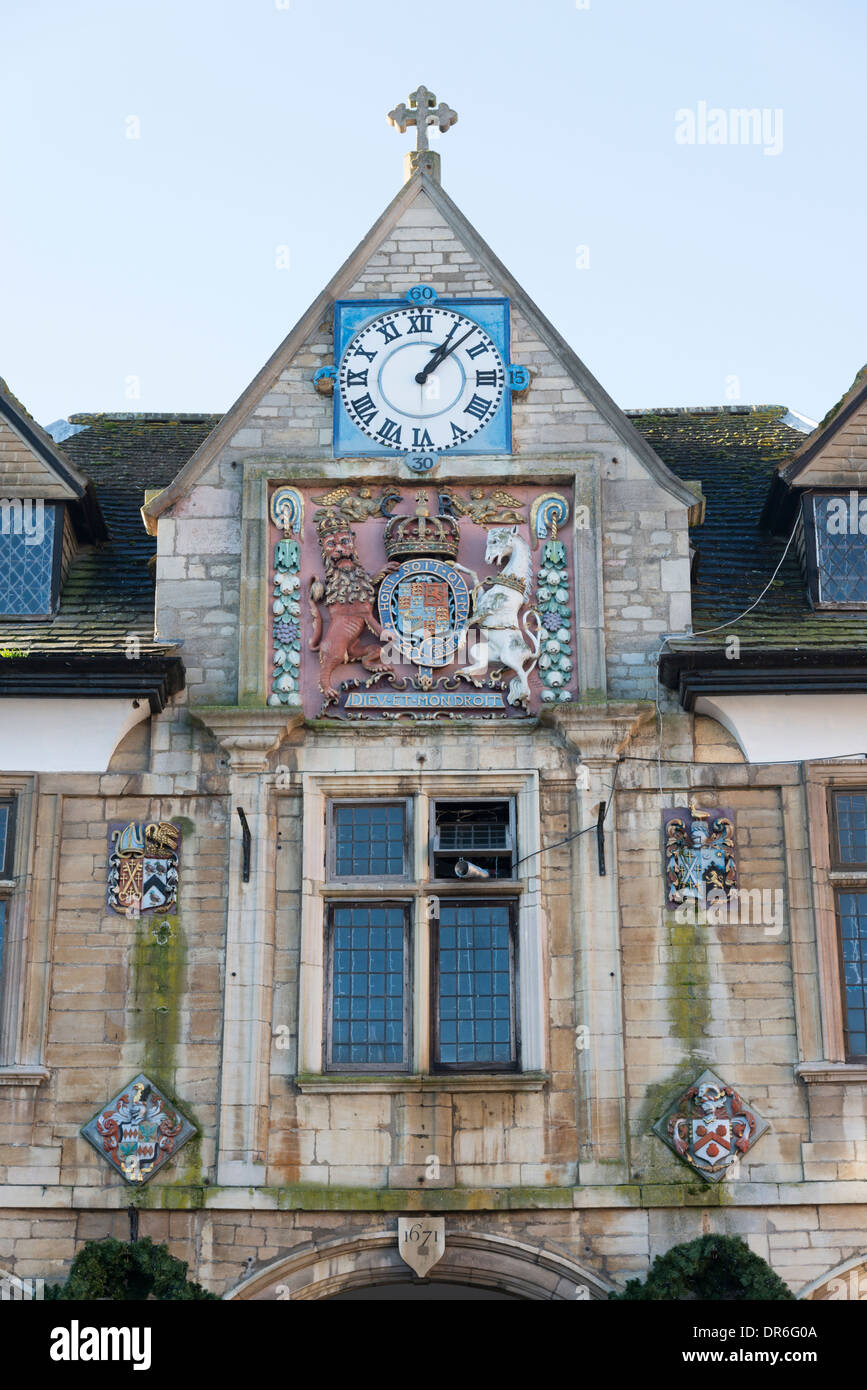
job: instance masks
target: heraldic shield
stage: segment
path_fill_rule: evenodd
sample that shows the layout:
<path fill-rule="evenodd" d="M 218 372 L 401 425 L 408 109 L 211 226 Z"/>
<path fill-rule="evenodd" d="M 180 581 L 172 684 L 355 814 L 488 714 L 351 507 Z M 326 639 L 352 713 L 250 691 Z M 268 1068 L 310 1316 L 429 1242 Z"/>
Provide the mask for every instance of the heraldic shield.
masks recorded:
<path fill-rule="evenodd" d="M 169 822 L 142 824 L 134 822 L 111 822 L 109 826 L 108 905 L 114 912 L 133 917 L 147 913 L 168 911 L 177 903 L 180 841 L 180 828 Z"/>
<path fill-rule="evenodd" d="M 709 1181 L 718 1181 L 727 1176 L 742 1156 L 747 1153 L 768 1128 L 768 1123 L 733 1089 L 708 1069 L 681 1095 L 670 1109 L 654 1126 L 654 1132 L 682 1159 Z"/>
<path fill-rule="evenodd" d="M 691 900 L 704 904 L 715 899 L 726 900 L 737 886 L 737 873 L 734 838 L 734 813 L 727 809 L 699 810 L 692 799 L 688 808 L 676 808 L 663 811 L 665 835 L 665 870 L 668 905 L 675 905 Z"/>
<path fill-rule="evenodd" d="M 80 1131 L 105 1160 L 131 1184 L 143 1184 L 168 1161 L 196 1131 L 193 1125 L 171 1105 L 156 1086 L 143 1074 L 139 1074 L 119 1093 Z"/>
<path fill-rule="evenodd" d="M 453 661 L 465 631 L 470 605 L 470 597 L 464 577 L 450 564 L 431 558 L 411 559 L 401 565 L 381 586 L 378 603 L 383 630 L 391 632 L 400 652 L 413 663 L 434 667 L 446 666 Z"/>

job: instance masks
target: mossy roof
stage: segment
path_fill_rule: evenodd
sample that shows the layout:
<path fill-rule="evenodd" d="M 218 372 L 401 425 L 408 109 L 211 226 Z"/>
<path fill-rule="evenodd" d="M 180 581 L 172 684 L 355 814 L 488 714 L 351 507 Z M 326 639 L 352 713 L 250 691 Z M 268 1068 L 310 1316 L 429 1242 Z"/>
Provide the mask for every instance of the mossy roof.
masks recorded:
<path fill-rule="evenodd" d="M 795 542 L 791 546 L 773 585 L 755 610 L 732 627 L 732 621 L 756 600 L 770 580 L 785 549 L 786 540 L 762 533 L 758 523 L 775 472 L 804 442 L 804 433 L 784 422 L 788 408 L 775 405 L 663 410 L 627 411 L 633 423 L 674 473 L 683 479 L 700 481 L 707 502 L 704 524 L 691 528 L 691 539 L 699 554 L 693 593 L 693 626 L 696 634 L 721 625 L 722 630 L 688 646 L 724 646 L 728 634 L 737 633 L 743 646 L 768 650 L 867 648 L 867 614 L 815 612 L 809 602 Z"/>
<path fill-rule="evenodd" d="M 170 482 L 218 421 L 218 415 L 131 415 L 91 414 L 70 416 L 70 422 L 86 427 L 66 439 L 57 451 L 92 481 L 109 534 L 106 544 L 82 546 L 73 557 L 63 586 L 58 614 L 51 621 L 0 620 L 0 648 L 24 650 L 30 653 L 111 653 L 125 651 L 129 634 L 138 636 L 144 656 L 158 648 L 154 641 L 154 581 L 148 563 L 155 554 L 156 541 L 146 533 L 140 512 L 146 488 L 159 488 Z"/>

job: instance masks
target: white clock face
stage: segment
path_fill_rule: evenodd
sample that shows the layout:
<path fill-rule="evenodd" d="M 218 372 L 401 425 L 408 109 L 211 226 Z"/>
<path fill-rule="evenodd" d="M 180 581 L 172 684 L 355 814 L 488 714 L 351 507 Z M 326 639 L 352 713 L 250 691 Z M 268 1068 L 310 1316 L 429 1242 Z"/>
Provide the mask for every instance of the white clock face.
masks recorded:
<path fill-rule="evenodd" d="M 500 353 L 488 333 L 465 315 L 446 307 L 415 308 L 409 305 L 387 312 L 362 328 L 349 342 L 339 367 L 338 380 L 342 403 L 351 422 L 374 442 L 402 452 L 435 452 L 462 447 L 490 423 L 502 403 L 507 373 Z"/>

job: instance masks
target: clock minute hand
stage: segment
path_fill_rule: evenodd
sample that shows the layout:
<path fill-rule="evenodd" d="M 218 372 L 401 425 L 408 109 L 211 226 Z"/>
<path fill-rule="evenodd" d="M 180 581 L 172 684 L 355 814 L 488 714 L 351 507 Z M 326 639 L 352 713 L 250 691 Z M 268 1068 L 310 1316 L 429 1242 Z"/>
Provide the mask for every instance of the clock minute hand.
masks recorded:
<path fill-rule="evenodd" d="M 437 367 L 477 330 L 475 325 L 451 346 L 447 346 L 454 330 L 448 336 L 441 348 L 437 350 L 433 358 L 422 373 L 417 374 L 416 381 L 424 385 L 429 374 Z"/>
<path fill-rule="evenodd" d="M 432 357 L 422 372 L 417 373 L 415 378 L 416 382 L 422 385 L 426 383 L 428 375 L 439 365 L 448 351 L 448 345 L 451 338 L 457 329 L 457 324 L 455 324 L 442 344 L 434 350 Z"/>

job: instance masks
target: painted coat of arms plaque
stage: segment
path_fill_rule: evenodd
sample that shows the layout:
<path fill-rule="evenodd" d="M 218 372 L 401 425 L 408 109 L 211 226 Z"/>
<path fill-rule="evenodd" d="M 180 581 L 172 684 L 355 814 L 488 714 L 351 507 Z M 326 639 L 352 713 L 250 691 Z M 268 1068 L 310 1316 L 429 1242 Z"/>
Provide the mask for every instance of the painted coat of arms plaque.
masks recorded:
<path fill-rule="evenodd" d="M 143 1074 L 139 1074 L 80 1131 L 102 1157 L 131 1184 L 143 1184 L 169 1160 L 195 1132 L 194 1126 L 172 1106 L 155 1085 Z"/>
<path fill-rule="evenodd" d="M 130 916 L 154 912 L 168 912 L 177 902 L 180 828 L 169 822 L 143 824 L 135 822 L 111 822 L 109 826 L 108 905 L 115 912 Z"/>
<path fill-rule="evenodd" d="M 668 905 L 677 905 L 691 899 L 703 903 L 714 898 L 728 898 L 737 885 L 734 834 L 734 813 L 728 809 L 700 810 L 692 799 L 688 807 L 664 810 L 666 897 Z"/>
<path fill-rule="evenodd" d="M 726 1176 L 738 1159 L 749 1151 L 769 1126 L 753 1107 L 742 1099 L 740 1095 L 710 1070 L 706 1070 L 677 1100 L 669 1110 L 653 1127 L 655 1133 L 685 1162 L 710 1181 L 718 1181 Z"/>

